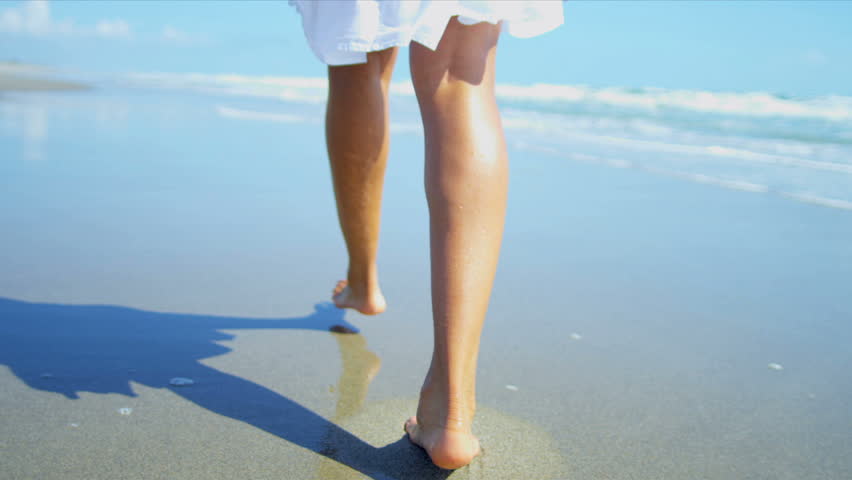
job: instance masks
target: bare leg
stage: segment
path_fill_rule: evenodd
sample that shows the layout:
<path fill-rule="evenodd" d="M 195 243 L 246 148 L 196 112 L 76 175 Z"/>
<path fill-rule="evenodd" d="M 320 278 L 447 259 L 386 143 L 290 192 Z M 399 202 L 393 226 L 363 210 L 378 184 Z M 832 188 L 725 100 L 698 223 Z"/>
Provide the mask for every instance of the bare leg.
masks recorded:
<path fill-rule="evenodd" d="M 412 441 L 425 449 L 437 466 L 449 469 L 465 466 L 480 452 L 479 442 L 470 431 L 475 409 L 475 378 L 480 336 L 496 270 L 504 222 L 508 175 L 508 167 L 502 128 L 494 95 L 494 77 L 496 46 L 500 27 L 487 23 L 465 26 L 453 18 L 435 52 L 413 42 L 411 46 L 411 72 L 423 119 L 426 141 L 426 191 L 430 214 L 432 285 L 432 301 L 434 321 L 434 350 L 430 368 L 423 386 L 416 416 L 407 421 L 405 427 Z"/>
<path fill-rule="evenodd" d="M 369 53 L 367 64 L 328 67 L 329 95 L 326 116 L 326 134 L 328 154 L 330 160 L 339 219 L 349 256 L 347 280 L 339 281 L 333 292 L 333 302 L 340 308 L 352 308 L 364 314 L 377 314 L 385 311 L 386 303 L 380 289 L 376 262 L 384 175 L 389 146 L 388 109 L 388 89 L 398 49 L 392 49 Z"/>

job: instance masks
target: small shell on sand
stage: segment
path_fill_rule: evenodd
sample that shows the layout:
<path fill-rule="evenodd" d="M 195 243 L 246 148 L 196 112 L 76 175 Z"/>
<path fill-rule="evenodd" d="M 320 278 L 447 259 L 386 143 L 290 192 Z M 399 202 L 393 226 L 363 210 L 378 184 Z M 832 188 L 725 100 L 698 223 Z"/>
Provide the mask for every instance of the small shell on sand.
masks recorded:
<path fill-rule="evenodd" d="M 508 390 L 513 391 L 518 391 L 519 389 L 517 386 L 509 384 L 508 384 L 504 387 Z"/>
<path fill-rule="evenodd" d="M 118 413 L 119 413 L 126 416 L 131 414 L 133 410 L 132 408 L 128 407 L 118 408 Z"/>
<path fill-rule="evenodd" d="M 188 378 L 182 377 L 175 377 L 170 380 L 170 385 L 175 386 L 189 386 L 194 384 L 194 380 Z"/>
<path fill-rule="evenodd" d="M 770 369 L 778 371 L 783 370 L 784 367 L 781 365 L 777 363 L 770 363 L 766 366 Z"/>

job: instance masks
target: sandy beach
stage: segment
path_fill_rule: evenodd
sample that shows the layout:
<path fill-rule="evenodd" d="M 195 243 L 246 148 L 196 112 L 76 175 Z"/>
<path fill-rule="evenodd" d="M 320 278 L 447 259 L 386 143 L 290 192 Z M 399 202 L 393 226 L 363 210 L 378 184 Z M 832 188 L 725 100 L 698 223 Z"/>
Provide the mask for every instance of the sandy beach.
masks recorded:
<path fill-rule="evenodd" d="M 51 79 L 49 76 L 49 70 L 45 68 L 41 68 L 29 65 L 0 62 L 0 92 L 5 91 L 40 91 L 63 90 L 83 90 L 88 88 L 86 85 L 78 83 Z"/>
<path fill-rule="evenodd" d="M 6 479 L 348 479 L 473 478 L 486 479 L 839 479 L 852 477 L 852 382 L 847 370 L 852 361 L 852 301 L 847 291 L 852 268 L 852 212 L 765 192 L 742 190 L 593 161 L 573 161 L 524 147 L 533 141 L 509 129 L 512 176 L 507 231 L 480 356 L 478 432 L 486 453 L 469 467 L 451 473 L 437 469 L 403 437 L 402 423 L 413 410 L 431 349 L 426 208 L 422 188 L 422 136 L 409 120 L 416 111 L 409 97 L 396 103 L 379 260 L 389 311 L 372 318 L 330 307 L 327 294 L 344 272 L 345 253 L 337 225 L 323 144 L 321 102 L 290 103 L 254 97 L 148 89 L 112 84 L 88 91 L 4 92 L 0 99 L 0 383 L 0 476 Z M 13 74 L 0 72 L 0 89 L 17 89 Z"/>

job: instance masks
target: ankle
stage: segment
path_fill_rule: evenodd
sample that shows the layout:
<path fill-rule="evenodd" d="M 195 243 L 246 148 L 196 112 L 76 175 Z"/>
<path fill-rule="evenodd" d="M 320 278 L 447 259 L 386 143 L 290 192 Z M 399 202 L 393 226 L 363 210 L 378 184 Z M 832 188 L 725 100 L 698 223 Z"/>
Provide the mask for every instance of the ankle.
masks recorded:
<path fill-rule="evenodd" d="M 368 295 L 379 291 L 378 273 L 376 265 L 368 267 L 356 268 L 350 266 L 347 276 L 348 284 L 353 293 L 364 295 Z"/>
<path fill-rule="evenodd" d="M 428 378 L 420 390 L 420 400 L 418 410 L 418 421 L 426 427 L 440 428 L 445 430 L 469 433 L 475 412 L 475 401 L 472 394 L 466 394 L 464 389 L 451 389 L 448 385 L 434 381 L 434 378 Z"/>

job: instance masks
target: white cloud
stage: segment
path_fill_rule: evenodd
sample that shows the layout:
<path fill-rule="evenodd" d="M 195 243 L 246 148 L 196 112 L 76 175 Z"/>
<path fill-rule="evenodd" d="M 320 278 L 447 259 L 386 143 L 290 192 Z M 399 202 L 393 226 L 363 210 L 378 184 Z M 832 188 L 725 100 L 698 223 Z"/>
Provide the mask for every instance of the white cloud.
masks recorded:
<path fill-rule="evenodd" d="M 207 43 L 207 38 L 202 36 L 185 32 L 170 25 L 165 25 L 160 34 L 160 39 L 165 42 L 180 45 L 189 45 L 203 43 Z"/>
<path fill-rule="evenodd" d="M 119 19 L 114 19 L 112 20 L 102 20 L 98 22 L 95 28 L 95 32 L 99 35 L 105 37 L 131 37 L 131 29 L 129 25 L 126 21 Z"/>
<path fill-rule="evenodd" d="M 49 17 L 49 8 L 46 0 L 33 0 L 23 4 L 18 8 L 10 8 L 3 10 L 0 16 L 0 32 L 15 33 L 29 33 L 34 35 L 38 35 L 42 34 L 49 29 L 50 22 Z"/>
<path fill-rule="evenodd" d="M 14 9 L 8 9 L 0 13 L 0 32 L 16 33 L 22 29 L 23 21 L 19 12 Z"/>
<path fill-rule="evenodd" d="M 162 29 L 162 37 L 164 40 L 180 42 L 188 36 L 183 32 L 171 26 L 167 25 Z"/>
<path fill-rule="evenodd" d="M 801 57 L 803 62 L 808 65 L 813 66 L 822 66 L 827 64 L 829 59 L 827 55 L 823 52 L 817 49 L 811 49 L 802 53 Z"/>
<path fill-rule="evenodd" d="M 24 35 L 37 37 L 58 36 L 94 37 L 114 39 L 125 39 L 138 38 L 129 22 L 121 18 L 109 18 L 101 19 L 93 25 L 78 25 L 71 19 L 54 19 L 51 14 L 50 4 L 48 0 L 26 0 L 18 5 L 0 10 L 0 33 Z M 201 44 L 209 42 L 207 37 L 200 35 L 188 33 L 170 25 L 165 25 L 160 32 L 140 36 L 144 39 L 182 46 Z"/>
<path fill-rule="evenodd" d="M 22 34 L 35 36 L 64 35 L 96 36 L 112 38 L 121 37 L 128 38 L 133 35 L 130 25 L 122 19 L 101 20 L 94 27 L 78 26 L 71 20 L 66 19 L 56 20 L 52 19 L 48 0 L 27 0 L 23 4 L 0 11 L 0 33 Z"/>

